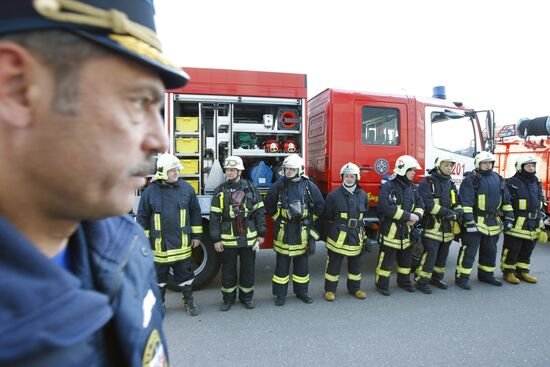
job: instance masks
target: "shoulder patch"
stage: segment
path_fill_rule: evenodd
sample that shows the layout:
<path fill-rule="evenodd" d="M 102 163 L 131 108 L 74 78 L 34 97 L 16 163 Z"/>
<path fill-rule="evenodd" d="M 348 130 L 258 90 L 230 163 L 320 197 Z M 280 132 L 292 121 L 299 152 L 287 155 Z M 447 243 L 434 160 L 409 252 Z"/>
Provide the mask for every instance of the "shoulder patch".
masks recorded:
<path fill-rule="evenodd" d="M 149 336 L 146 345 L 143 356 L 142 366 L 147 367 L 168 367 L 168 361 L 160 335 L 159 331 L 156 329 L 154 329 Z"/>

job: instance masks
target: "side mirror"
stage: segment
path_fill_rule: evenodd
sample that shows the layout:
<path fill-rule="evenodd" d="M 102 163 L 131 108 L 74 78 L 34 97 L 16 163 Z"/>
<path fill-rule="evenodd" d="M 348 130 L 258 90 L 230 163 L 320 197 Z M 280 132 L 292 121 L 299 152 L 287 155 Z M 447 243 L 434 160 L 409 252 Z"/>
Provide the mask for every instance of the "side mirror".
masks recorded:
<path fill-rule="evenodd" d="M 495 128 L 493 118 L 493 111 L 487 111 L 486 118 L 486 123 L 487 131 L 488 137 L 487 135 L 488 140 L 493 140 L 495 136 L 494 131 Z"/>

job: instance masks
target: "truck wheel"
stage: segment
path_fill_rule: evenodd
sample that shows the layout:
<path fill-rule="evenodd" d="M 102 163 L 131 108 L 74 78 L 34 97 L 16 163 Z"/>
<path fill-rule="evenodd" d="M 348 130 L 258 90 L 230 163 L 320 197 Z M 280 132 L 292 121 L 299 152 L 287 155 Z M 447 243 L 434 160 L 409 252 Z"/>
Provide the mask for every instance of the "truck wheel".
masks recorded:
<path fill-rule="evenodd" d="M 195 276 L 193 283 L 193 289 L 196 290 L 202 288 L 210 283 L 210 282 L 218 273 L 221 263 L 219 258 L 219 254 L 215 251 L 212 241 L 208 234 L 203 234 L 201 245 L 194 249 L 192 253 L 192 266 Z M 167 286 L 169 289 L 175 292 L 179 292 L 180 290 L 173 278 L 172 270 L 170 270 Z M 207 222 L 203 227 L 208 228 Z"/>

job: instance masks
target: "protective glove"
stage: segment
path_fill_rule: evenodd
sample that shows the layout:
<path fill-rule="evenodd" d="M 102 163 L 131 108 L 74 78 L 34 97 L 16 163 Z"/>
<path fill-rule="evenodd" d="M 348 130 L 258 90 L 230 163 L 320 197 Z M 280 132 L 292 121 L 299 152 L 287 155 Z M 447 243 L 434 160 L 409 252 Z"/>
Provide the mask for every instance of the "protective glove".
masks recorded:
<path fill-rule="evenodd" d="M 260 246 L 258 241 L 255 241 L 254 245 L 252 247 L 253 252 L 258 253 L 260 249 Z"/>
<path fill-rule="evenodd" d="M 449 210 L 448 214 L 444 217 L 445 220 L 452 221 L 456 221 L 458 218 L 458 212 L 452 211 L 454 210 Z"/>
<path fill-rule="evenodd" d="M 503 225 L 503 228 L 504 232 L 508 232 L 509 230 L 513 228 L 514 223 L 512 222 L 514 221 L 508 218 L 505 218 Z"/>
<path fill-rule="evenodd" d="M 421 229 L 417 227 L 412 227 L 410 231 L 410 239 L 412 243 L 416 243 L 420 241 L 420 240 L 422 233 Z"/>
<path fill-rule="evenodd" d="M 314 255 L 316 251 L 316 241 L 312 236 L 308 236 L 308 243 L 306 249 L 306 253 L 309 255 Z"/>
<path fill-rule="evenodd" d="M 545 230 L 546 229 L 541 229 L 541 230 L 538 235 L 538 242 L 541 243 L 546 243 L 548 240 L 548 235 Z"/>

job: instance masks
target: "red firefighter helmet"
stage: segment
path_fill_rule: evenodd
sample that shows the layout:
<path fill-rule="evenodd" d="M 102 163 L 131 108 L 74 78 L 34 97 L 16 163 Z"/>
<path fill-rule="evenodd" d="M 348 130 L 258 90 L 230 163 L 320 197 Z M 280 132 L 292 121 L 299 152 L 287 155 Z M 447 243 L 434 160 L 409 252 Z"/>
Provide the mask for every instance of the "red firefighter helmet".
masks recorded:
<path fill-rule="evenodd" d="M 285 141 L 283 145 L 283 149 L 285 153 L 296 153 L 298 150 L 298 145 L 295 140 L 291 139 L 289 139 Z"/>
<path fill-rule="evenodd" d="M 279 152 L 280 148 L 280 145 L 278 141 L 274 138 L 268 138 L 264 143 L 264 148 L 266 153 L 275 153 Z"/>

